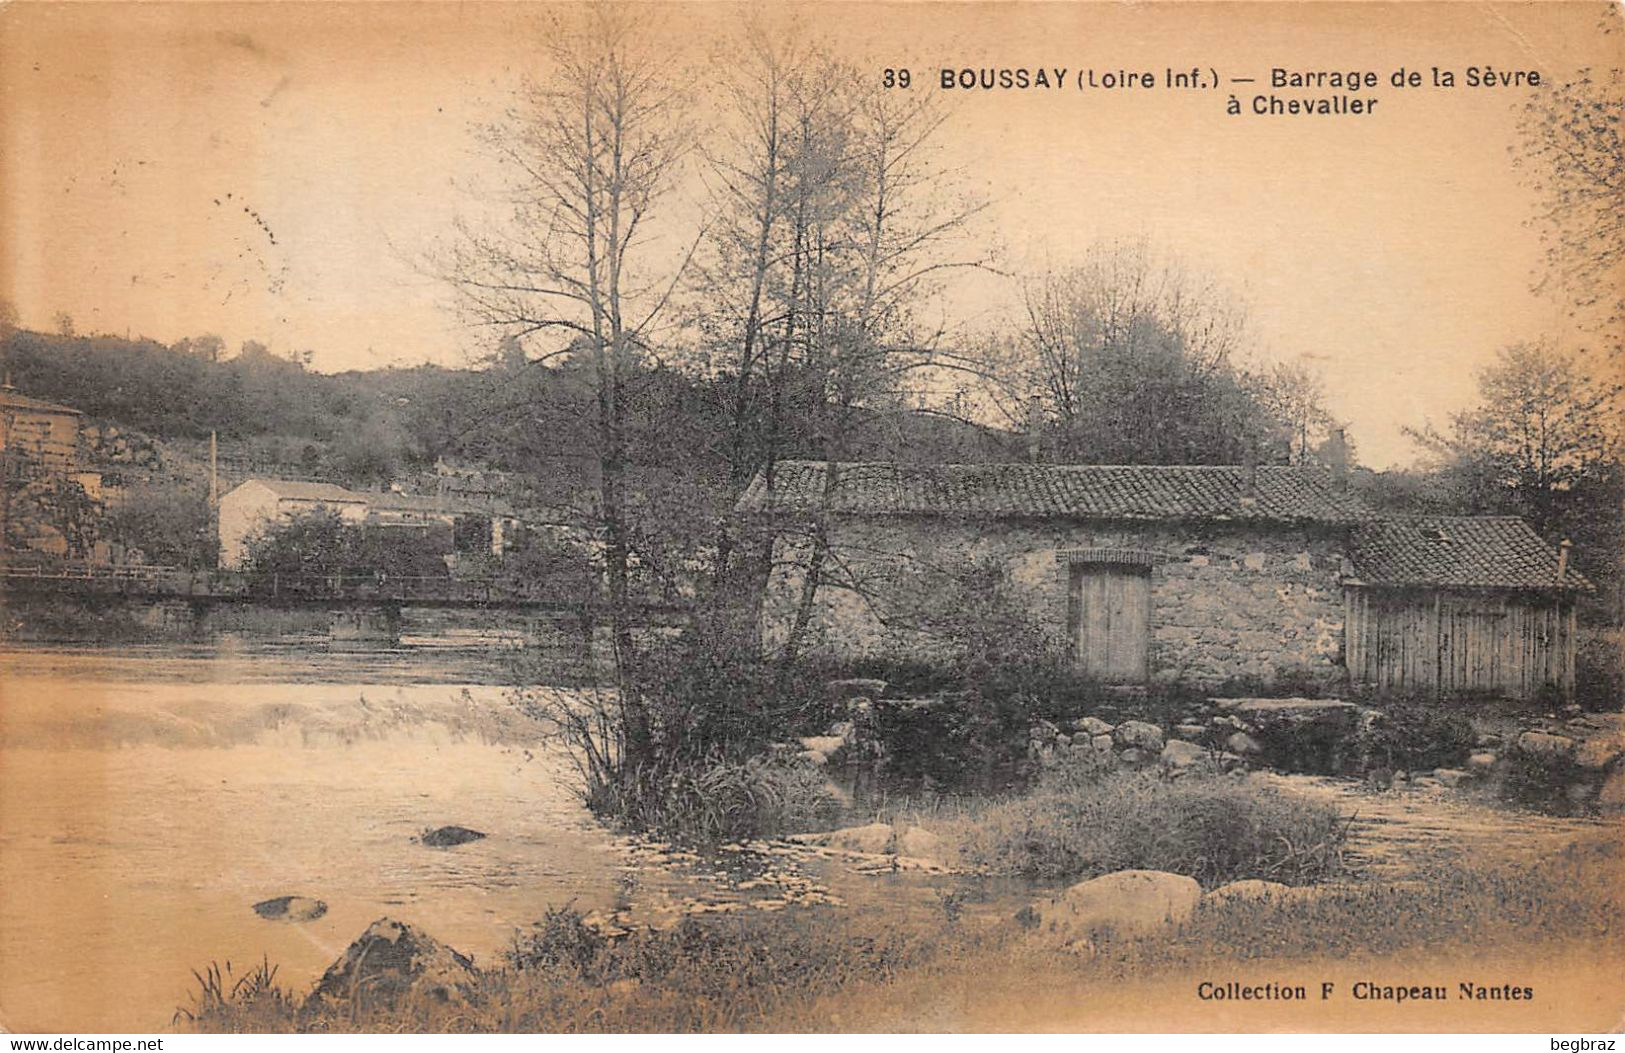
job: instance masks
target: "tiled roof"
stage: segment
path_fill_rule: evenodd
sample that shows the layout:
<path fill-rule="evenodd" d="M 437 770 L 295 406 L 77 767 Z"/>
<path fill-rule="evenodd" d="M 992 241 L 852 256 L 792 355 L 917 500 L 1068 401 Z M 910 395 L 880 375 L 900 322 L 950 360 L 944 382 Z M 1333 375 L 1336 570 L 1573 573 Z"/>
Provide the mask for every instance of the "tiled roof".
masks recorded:
<path fill-rule="evenodd" d="M 42 400 L 13 391 L 0 390 L 0 407 L 29 410 L 52 414 L 82 416 L 82 412 L 71 407 Z"/>
<path fill-rule="evenodd" d="M 1405 516 L 1381 519 L 1364 524 L 1355 533 L 1349 557 L 1357 580 L 1363 584 L 1526 589 L 1557 587 L 1558 551 L 1539 537 L 1525 521 L 1516 517 Z M 1593 585 L 1571 565 L 1566 570 L 1561 588 L 1589 590 Z"/>
<path fill-rule="evenodd" d="M 355 491 L 329 483 L 257 477 L 244 481 L 266 487 L 282 498 L 330 503 L 365 504 L 370 509 L 396 511 L 492 514 L 492 510 L 482 510 L 462 500 L 394 491 L 368 492 Z"/>
<path fill-rule="evenodd" d="M 274 492 L 278 497 L 300 500 L 343 503 L 365 503 L 366 496 L 329 483 L 256 477 L 245 481 L 244 485 L 251 483 L 259 484 Z"/>
<path fill-rule="evenodd" d="M 1248 469 L 1238 466 L 1102 466 L 1098 465 L 845 463 L 837 465 L 837 484 L 830 508 L 835 513 L 870 516 L 907 515 L 981 517 L 1142 520 L 1220 520 L 1356 522 L 1369 515 L 1357 498 L 1338 486 L 1329 470 L 1265 465 L 1256 468 L 1256 486 L 1249 487 Z M 782 511 L 803 512 L 821 508 L 827 463 L 818 461 L 788 461 L 776 465 L 772 506 Z M 737 508 L 746 512 L 767 510 L 769 493 L 760 473 L 741 497 Z"/>

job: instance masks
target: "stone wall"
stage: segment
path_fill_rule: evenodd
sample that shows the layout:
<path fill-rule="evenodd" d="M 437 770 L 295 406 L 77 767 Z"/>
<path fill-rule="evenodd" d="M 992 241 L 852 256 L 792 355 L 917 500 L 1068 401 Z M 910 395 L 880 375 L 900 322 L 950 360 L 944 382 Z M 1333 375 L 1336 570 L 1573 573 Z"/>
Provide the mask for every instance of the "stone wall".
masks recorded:
<path fill-rule="evenodd" d="M 1071 568 L 1065 549 L 1124 548 L 1152 553 L 1150 670 L 1155 678 L 1210 684 L 1241 675 L 1271 680 L 1288 671 L 1329 682 L 1342 679 L 1343 603 L 1340 582 L 1343 542 L 1340 532 L 1304 527 L 1201 523 L 1144 525 L 957 520 L 919 517 L 844 521 L 834 526 L 825 584 L 818 592 L 809 643 L 845 657 L 880 655 L 934 658 L 945 650 L 941 627 L 952 619 L 970 617 L 987 601 L 987 567 L 1003 568 L 1006 593 L 1030 620 L 1032 640 L 1060 655 L 1068 652 Z M 764 608 L 764 637 L 770 649 L 782 645 L 792 623 L 808 557 L 807 542 L 780 542 Z"/>

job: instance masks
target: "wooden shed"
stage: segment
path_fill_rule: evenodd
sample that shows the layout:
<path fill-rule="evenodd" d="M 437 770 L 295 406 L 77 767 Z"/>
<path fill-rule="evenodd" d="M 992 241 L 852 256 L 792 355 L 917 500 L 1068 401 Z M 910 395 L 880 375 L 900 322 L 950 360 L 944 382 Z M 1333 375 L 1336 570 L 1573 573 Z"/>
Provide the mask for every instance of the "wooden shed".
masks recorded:
<path fill-rule="evenodd" d="M 1575 597 L 1593 586 L 1569 564 L 1567 548 L 1553 549 L 1518 517 L 1392 517 L 1367 523 L 1354 531 L 1345 580 L 1345 660 L 1352 680 L 1382 689 L 1444 695 L 1465 692 L 1495 693 L 1525 700 L 1549 684 L 1572 693 L 1576 644 Z"/>

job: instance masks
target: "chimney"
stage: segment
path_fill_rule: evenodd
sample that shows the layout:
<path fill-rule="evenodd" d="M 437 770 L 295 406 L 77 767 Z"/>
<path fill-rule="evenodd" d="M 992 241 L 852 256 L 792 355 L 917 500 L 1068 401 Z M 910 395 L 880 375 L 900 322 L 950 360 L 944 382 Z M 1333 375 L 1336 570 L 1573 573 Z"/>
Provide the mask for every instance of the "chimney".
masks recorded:
<path fill-rule="evenodd" d="M 1559 589 L 1563 586 L 1567 570 L 1572 543 L 1570 539 L 1564 537 L 1559 545 L 1559 553 L 1557 569 L 1554 583 Z"/>
<path fill-rule="evenodd" d="M 1348 480 L 1349 460 L 1345 429 L 1341 426 L 1335 426 L 1331 430 L 1326 449 L 1326 455 L 1334 483 L 1338 489 L 1346 488 Z"/>
<path fill-rule="evenodd" d="M 1041 396 L 1033 395 L 1027 399 L 1026 426 L 1027 456 L 1029 463 L 1039 463 L 1041 459 L 1043 415 Z"/>

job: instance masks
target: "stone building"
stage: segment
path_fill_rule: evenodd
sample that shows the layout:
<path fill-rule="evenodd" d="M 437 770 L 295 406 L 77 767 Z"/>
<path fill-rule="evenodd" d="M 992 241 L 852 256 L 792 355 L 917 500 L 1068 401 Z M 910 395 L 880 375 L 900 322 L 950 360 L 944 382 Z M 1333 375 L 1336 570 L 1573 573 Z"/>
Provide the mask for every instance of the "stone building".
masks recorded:
<path fill-rule="evenodd" d="M 1233 677 L 1335 683 L 1348 680 L 1345 625 L 1362 584 L 1350 559 L 1357 535 L 1365 540 L 1359 553 L 1372 567 L 1396 542 L 1369 527 L 1375 519 L 1348 490 L 1343 473 L 1321 468 L 1266 466 L 929 465 L 849 463 L 789 462 L 777 464 L 772 487 L 759 475 L 739 501 L 741 513 L 773 518 L 774 566 L 762 603 L 762 633 L 768 649 L 781 647 L 798 618 L 806 618 L 806 644 L 847 657 L 870 655 L 931 657 L 978 621 L 1017 619 L 1013 630 L 1103 680 L 1129 683 L 1157 679 L 1213 684 Z M 1494 531 L 1477 558 L 1488 563 L 1528 556 L 1527 543 L 1552 551 L 1525 526 L 1526 535 Z M 805 607 L 807 571 L 817 561 L 820 586 Z M 812 538 L 820 531 L 827 540 L 821 561 Z"/>

